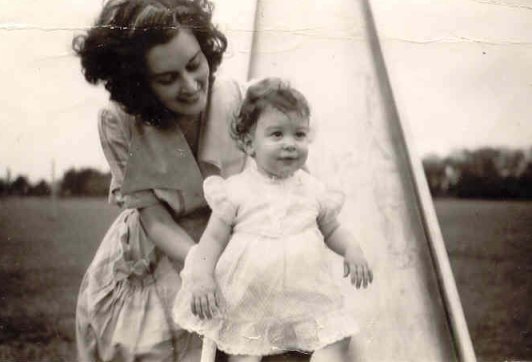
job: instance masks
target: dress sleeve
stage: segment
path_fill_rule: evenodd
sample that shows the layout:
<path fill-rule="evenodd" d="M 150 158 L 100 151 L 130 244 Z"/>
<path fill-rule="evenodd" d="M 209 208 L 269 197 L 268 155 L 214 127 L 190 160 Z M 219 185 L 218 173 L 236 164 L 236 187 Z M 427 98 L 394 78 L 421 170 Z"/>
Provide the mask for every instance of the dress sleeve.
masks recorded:
<path fill-rule="evenodd" d="M 131 131 L 126 125 L 126 115 L 122 114 L 112 107 L 103 109 L 100 113 L 98 125 L 100 140 L 104 154 L 110 167 L 112 177 L 109 192 L 109 202 L 129 208 L 135 208 L 144 207 L 156 204 L 158 201 L 152 190 L 141 191 L 125 195 L 121 194 L 121 187 L 123 182 L 127 162 L 129 155 L 129 145 L 131 137 Z"/>
<path fill-rule="evenodd" d="M 245 154 L 239 149 L 230 134 L 230 131 L 234 118 L 238 112 L 242 99 L 242 93 L 240 84 L 233 80 L 216 78 L 211 91 L 210 100 L 210 106 L 208 114 L 208 120 L 202 133 L 198 157 L 201 161 L 209 163 L 219 168 L 222 177 L 226 177 L 240 172 L 243 168 L 245 158 Z"/>
<path fill-rule="evenodd" d="M 318 224 L 326 239 L 340 224 L 337 219 L 337 217 L 343 206 L 345 198 L 344 193 L 338 190 L 331 189 L 323 186 L 318 198 L 319 206 Z"/>
<path fill-rule="evenodd" d="M 212 176 L 207 178 L 206 178 L 203 185 L 205 198 L 212 211 L 212 213 L 216 215 L 230 226 L 234 225 L 234 220 L 236 216 L 237 207 L 236 207 L 235 203 L 230 200 L 230 193 L 228 192 L 227 181 L 219 176 Z"/>

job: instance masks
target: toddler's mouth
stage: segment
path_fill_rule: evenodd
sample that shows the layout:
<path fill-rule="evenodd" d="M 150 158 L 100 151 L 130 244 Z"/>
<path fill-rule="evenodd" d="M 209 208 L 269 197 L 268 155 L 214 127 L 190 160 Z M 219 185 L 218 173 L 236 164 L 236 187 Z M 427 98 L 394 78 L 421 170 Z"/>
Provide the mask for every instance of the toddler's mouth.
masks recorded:
<path fill-rule="evenodd" d="M 293 162 L 298 160 L 298 157 L 296 156 L 287 156 L 283 157 L 279 157 L 278 160 L 282 162 L 286 162 L 288 163 Z"/>

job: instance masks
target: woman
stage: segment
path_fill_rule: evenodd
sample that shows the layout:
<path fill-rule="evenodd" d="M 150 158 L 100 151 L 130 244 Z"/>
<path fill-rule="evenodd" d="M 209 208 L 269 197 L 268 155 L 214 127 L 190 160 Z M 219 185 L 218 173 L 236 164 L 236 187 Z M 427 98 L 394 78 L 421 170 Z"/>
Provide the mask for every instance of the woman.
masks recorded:
<path fill-rule="evenodd" d="M 228 127 L 241 99 L 240 88 L 233 82 L 215 81 L 214 75 L 226 48 L 226 38 L 211 23 L 212 7 L 207 0 L 109 0 L 105 5 L 94 27 L 74 41 L 74 49 L 80 57 L 85 77 L 92 84 L 103 83 L 110 95 L 111 105 L 100 113 L 99 126 L 101 142 L 113 176 L 110 191 L 110 201 L 125 208 L 106 234 L 82 282 L 78 299 L 76 319 L 78 352 L 81 361 L 198 361 L 201 345 L 199 338 L 182 330 L 171 321 L 169 309 L 180 284 L 178 272 L 191 246 L 199 239 L 209 215 L 202 191 L 203 177 L 214 174 L 225 176 L 241 171 L 245 156 L 237 150 L 229 136 Z"/>

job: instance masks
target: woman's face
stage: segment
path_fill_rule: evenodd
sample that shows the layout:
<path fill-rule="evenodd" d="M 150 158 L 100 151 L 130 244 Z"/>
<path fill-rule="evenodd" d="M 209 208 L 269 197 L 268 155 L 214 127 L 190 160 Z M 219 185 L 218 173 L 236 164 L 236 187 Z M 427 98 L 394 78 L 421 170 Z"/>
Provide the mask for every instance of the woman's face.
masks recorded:
<path fill-rule="evenodd" d="M 206 108 L 207 101 L 210 69 L 206 58 L 202 51 L 196 38 L 189 30 L 182 29 L 167 43 L 154 46 L 148 51 L 146 58 L 148 73 L 148 81 L 154 93 L 162 104 L 171 111 L 179 115 L 197 115 Z"/>

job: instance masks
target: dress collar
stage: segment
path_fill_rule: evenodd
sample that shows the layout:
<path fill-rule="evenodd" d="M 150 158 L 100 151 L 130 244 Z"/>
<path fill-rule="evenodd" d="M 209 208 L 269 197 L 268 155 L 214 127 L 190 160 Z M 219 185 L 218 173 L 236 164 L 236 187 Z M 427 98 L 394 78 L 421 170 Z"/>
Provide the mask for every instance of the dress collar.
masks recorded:
<path fill-rule="evenodd" d="M 178 125 L 175 123 L 164 129 L 153 127 L 137 121 L 132 128 L 132 137 L 129 149 L 130 154 L 127 164 L 122 190 L 124 194 L 142 190 L 155 188 L 189 190 L 202 196 L 201 187 L 203 178 L 195 158 Z"/>
<path fill-rule="evenodd" d="M 260 180 L 264 183 L 274 185 L 288 185 L 300 182 L 300 174 L 303 170 L 298 170 L 291 175 L 285 178 L 281 178 L 270 176 L 265 175 L 259 171 L 256 163 L 254 159 L 251 159 L 249 163 L 249 171 L 255 178 Z"/>
<path fill-rule="evenodd" d="M 143 121 L 133 119 L 129 116 L 122 118 L 130 131 L 129 156 L 127 161 L 124 179 L 121 190 L 124 194 L 142 190 L 158 188 L 185 190 L 190 193 L 203 197 L 202 186 L 203 175 L 198 166 L 214 166 L 205 169 L 215 169 L 224 177 L 240 172 L 243 168 L 245 159 L 244 155 L 236 146 L 230 136 L 229 127 L 233 116 L 241 101 L 241 94 L 240 89 L 234 81 L 217 81 L 213 85 L 210 96 L 209 110 L 201 125 L 198 143 L 198 153 L 195 158 L 177 122 L 164 129 L 146 125 Z"/>

